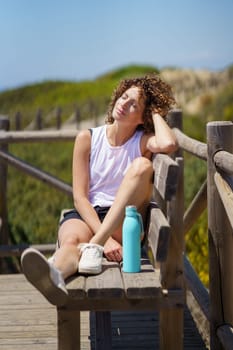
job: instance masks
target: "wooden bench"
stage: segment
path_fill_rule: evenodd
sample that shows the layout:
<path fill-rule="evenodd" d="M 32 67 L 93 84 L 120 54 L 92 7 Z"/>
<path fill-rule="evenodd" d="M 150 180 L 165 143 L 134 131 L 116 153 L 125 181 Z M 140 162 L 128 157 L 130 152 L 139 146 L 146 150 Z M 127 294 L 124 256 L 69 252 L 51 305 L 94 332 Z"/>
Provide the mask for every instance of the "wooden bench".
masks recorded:
<path fill-rule="evenodd" d="M 116 310 L 155 310 L 169 310 L 171 325 L 166 320 L 161 335 L 160 347 L 168 349 L 182 349 L 182 340 L 176 337 L 182 338 L 181 325 L 177 328 L 173 322 L 183 323 L 181 314 L 185 299 L 182 283 L 177 282 L 177 264 L 174 260 L 174 249 L 176 249 L 173 243 L 178 242 L 171 237 L 176 235 L 164 208 L 174 200 L 179 182 L 181 166 L 167 155 L 158 154 L 153 160 L 154 170 L 154 198 L 162 205 L 163 211 L 154 202 L 151 206 L 146 240 L 143 251 L 149 254 L 150 260 L 143 252 L 141 260 L 141 273 L 124 273 L 121 269 L 121 264 L 113 262 L 104 261 L 102 274 L 94 276 L 74 275 L 66 281 L 69 295 L 69 301 L 65 306 L 57 308 L 58 320 L 58 350 L 80 349 L 80 311 L 86 310 L 95 312 L 95 349 L 111 350 L 111 311 Z M 171 254 L 175 269 L 166 266 Z M 166 277 L 168 268 L 174 271 L 168 271 L 173 277 Z M 161 272 L 158 263 L 163 267 L 165 277 Z M 178 250 L 178 259 L 183 252 Z M 168 316 L 165 311 L 164 320 Z M 169 346 L 172 341 L 173 347 Z M 153 261 L 157 264 L 155 268 Z M 182 275 L 181 271 L 178 279 Z M 177 319 L 177 310 L 179 315 Z"/>

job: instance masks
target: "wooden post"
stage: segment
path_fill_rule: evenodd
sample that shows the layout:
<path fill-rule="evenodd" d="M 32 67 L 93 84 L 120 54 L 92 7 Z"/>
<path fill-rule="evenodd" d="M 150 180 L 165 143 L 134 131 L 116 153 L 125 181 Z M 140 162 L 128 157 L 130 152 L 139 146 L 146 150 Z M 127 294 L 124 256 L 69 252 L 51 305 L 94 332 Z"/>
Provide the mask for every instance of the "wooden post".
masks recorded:
<path fill-rule="evenodd" d="M 163 288 L 174 288 L 183 289 L 185 294 L 184 285 L 184 274 L 183 261 L 184 241 L 183 224 L 184 202 L 184 190 L 183 167 L 182 151 L 178 150 L 174 155 L 179 157 L 175 159 L 179 163 L 180 169 L 179 179 L 176 196 L 168 205 L 167 212 L 171 229 L 171 236 L 170 238 L 168 256 L 166 262 L 161 264 L 161 277 Z M 165 310 L 160 311 L 160 348 L 164 350 L 171 350 L 169 349 L 179 350 L 183 349 L 183 332 L 184 326 L 183 315 L 184 311 L 182 305 L 177 305 L 177 307 L 173 309 Z M 168 124 L 172 127 L 182 128 L 182 114 L 180 110 L 174 110 L 168 114 Z"/>
<path fill-rule="evenodd" d="M 7 201 L 7 164 L 0 156 L 0 245 L 7 245 L 9 240 L 8 218 Z M 10 127 L 9 118 L 6 116 L 0 116 L 0 133 L 2 131 L 1 130 L 8 131 Z M 0 142 L 0 150 L 7 151 L 8 149 L 8 144 L 1 144 Z M 0 265 L 0 270 L 2 273 L 2 270 L 6 268 L 1 260 Z"/>
<path fill-rule="evenodd" d="M 37 111 L 36 116 L 36 130 L 41 130 L 43 126 L 42 123 L 42 111 L 40 107 Z"/>
<path fill-rule="evenodd" d="M 161 264 L 161 276 L 162 286 L 167 289 L 173 288 L 176 289 L 182 289 L 185 295 L 184 284 L 184 272 L 183 261 L 184 243 L 183 224 L 184 202 L 183 179 L 183 158 L 175 158 L 180 167 L 180 172 L 176 198 L 171 201 L 168 206 L 168 213 L 169 223 L 171 227 L 171 233 L 168 251 L 168 256 L 166 262 Z M 183 349 L 183 334 L 184 324 L 183 326 L 184 311 L 182 305 L 177 305 L 177 307 L 173 309 L 163 309 L 160 313 L 160 348 L 164 350 L 174 349 L 175 350 L 179 350 Z"/>
<path fill-rule="evenodd" d="M 15 115 L 15 128 L 17 131 L 21 130 L 21 122 L 22 116 L 20 112 L 18 111 Z"/>
<path fill-rule="evenodd" d="M 75 109 L 75 117 L 76 129 L 80 128 L 79 127 L 80 121 L 80 110 L 77 106 Z"/>
<path fill-rule="evenodd" d="M 58 317 L 57 321 L 58 333 L 58 350 L 81 350 L 80 333 L 80 311 L 78 310 L 68 310 L 60 308 L 57 308 L 57 313 Z"/>
<path fill-rule="evenodd" d="M 233 262 L 233 230 L 229 222 L 214 181 L 214 175 L 217 170 L 214 163 L 214 154 L 220 150 L 222 150 L 233 153 L 233 123 L 229 122 L 211 122 L 207 124 L 207 137 L 208 153 L 207 166 L 208 172 L 207 176 L 208 220 L 209 256 L 209 279 L 210 301 L 210 344 L 211 350 L 219 350 L 223 348 L 217 336 L 217 330 L 221 325 L 228 324 L 233 324 L 233 305 L 232 301 L 233 291 L 233 276 L 232 272 Z"/>
<path fill-rule="evenodd" d="M 56 110 L 56 127 L 59 131 L 61 128 L 61 111 L 62 111 L 60 107 L 59 106 Z"/>
<path fill-rule="evenodd" d="M 95 127 L 99 126 L 98 125 L 97 111 L 95 103 L 91 98 L 89 101 L 89 105 L 90 115 L 92 119 L 93 117 L 93 122 Z"/>

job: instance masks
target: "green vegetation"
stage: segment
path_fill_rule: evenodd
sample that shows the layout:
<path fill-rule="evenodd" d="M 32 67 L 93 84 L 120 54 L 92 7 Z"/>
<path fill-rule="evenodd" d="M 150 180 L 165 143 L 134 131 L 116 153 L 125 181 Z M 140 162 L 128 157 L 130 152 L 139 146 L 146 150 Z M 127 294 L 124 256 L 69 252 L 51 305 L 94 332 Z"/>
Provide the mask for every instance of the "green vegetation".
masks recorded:
<path fill-rule="evenodd" d="M 233 119 L 233 81 L 227 85 L 216 97 L 215 99 L 210 99 L 209 103 L 206 103 L 205 107 L 205 111 L 207 116 L 207 121 L 218 120 L 223 120 L 232 121 Z"/>
<path fill-rule="evenodd" d="M 82 120 L 88 119 L 93 117 L 93 113 L 99 115 L 104 114 L 113 90 L 121 78 L 136 76 L 153 72 L 160 72 L 154 67 L 133 65 L 135 66 L 124 67 L 101 76 L 92 81 L 73 82 L 63 81 L 47 81 L 37 84 L 30 85 L 0 93 L 0 98 L 1 114 L 5 114 L 9 116 L 11 123 L 11 129 L 15 129 L 15 123 L 14 119 L 17 112 L 20 112 L 22 116 L 22 128 L 27 127 L 35 117 L 37 110 L 41 109 L 43 116 L 43 121 L 44 127 L 51 127 L 55 125 L 55 120 L 54 116 L 57 108 L 61 108 L 62 114 L 62 122 L 68 119 L 74 112 L 78 108 Z"/>
<path fill-rule="evenodd" d="M 23 242 L 38 243 L 51 243 L 56 241 L 57 230 L 61 209 L 65 208 L 69 208 L 73 206 L 72 201 L 69 197 L 53 188 L 31 177 L 25 175 L 12 167 L 9 167 L 8 174 L 8 208 L 9 222 L 12 242 L 17 243 Z M 71 142 L 61 143 L 57 143 L 39 144 L 30 144 L 10 145 L 10 152 L 14 155 L 39 168 L 44 171 L 49 173 L 70 184 L 71 184 L 72 151 L 73 145 Z"/>
<path fill-rule="evenodd" d="M 56 127 L 56 122 L 54 117 L 56 108 L 60 107 L 62 111 L 62 122 L 66 121 L 74 112 L 75 108 L 78 108 L 82 120 L 88 119 L 94 115 L 101 115 L 105 113 L 112 91 L 121 78 L 136 76 L 153 72 L 159 73 L 157 68 L 149 66 L 139 66 L 135 65 L 118 69 L 101 76 L 92 81 L 75 82 L 49 81 L 0 93 L 0 113 L 9 116 L 11 123 L 11 129 L 14 129 L 14 122 L 15 114 L 20 111 L 23 117 L 22 129 L 27 127 L 35 117 L 38 108 L 42 109 L 44 127 Z M 8 173 L 8 201 L 9 223 L 12 243 L 28 242 L 33 243 L 48 243 L 55 242 L 59 218 L 61 209 L 73 207 L 72 199 L 43 183 L 23 174 L 9 166 Z M 73 142 L 56 143 L 42 144 L 13 144 L 9 146 L 9 151 L 23 160 L 53 175 L 70 184 L 71 180 L 72 152 Z M 201 98 L 201 111 L 195 115 L 184 113 L 184 131 L 187 135 L 205 143 L 206 122 L 213 120 L 232 120 L 233 112 L 233 97 L 232 66 L 228 72 L 231 77 L 231 82 L 214 95 L 205 93 Z M 186 250 L 192 263 L 204 283 L 208 286 L 208 258 L 207 235 L 207 215 L 205 211 L 186 236 Z M 185 153 L 185 208 L 187 208 L 206 177 L 206 166 L 205 162 Z"/>

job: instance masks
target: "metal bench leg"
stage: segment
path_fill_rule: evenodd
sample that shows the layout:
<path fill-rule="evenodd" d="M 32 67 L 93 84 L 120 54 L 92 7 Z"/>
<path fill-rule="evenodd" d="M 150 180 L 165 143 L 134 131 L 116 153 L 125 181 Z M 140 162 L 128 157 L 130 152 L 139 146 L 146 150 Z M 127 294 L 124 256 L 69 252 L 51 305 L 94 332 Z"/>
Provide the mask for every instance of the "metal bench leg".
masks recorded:
<path fill-rule="evenodd" d="M 57 318 L 58 340 L 58 350 L 79 350 L 81 349 L 80 342 L 80 311 L 78 310 L 68 310 L 60 308 L 57 308 Z"/>
<path fill-rule="evenodd" d="M 95 349 L 98 350 L 111 350 L 112 348 L 112 333 L 111 316 L 111 312 L 109 311 L 105 312 L 101 312 L 97 311 L 99 312 L 95 312 Z"/>

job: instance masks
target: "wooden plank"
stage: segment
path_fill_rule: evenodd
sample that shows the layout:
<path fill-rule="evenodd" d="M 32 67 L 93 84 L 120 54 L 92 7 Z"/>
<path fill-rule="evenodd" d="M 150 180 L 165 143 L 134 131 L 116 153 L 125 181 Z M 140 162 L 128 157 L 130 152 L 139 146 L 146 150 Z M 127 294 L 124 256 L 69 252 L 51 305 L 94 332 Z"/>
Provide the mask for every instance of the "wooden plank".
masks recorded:
<path fill-rule="evenodd" d="M 198 303 L 190 290 L 187 290 L 186 294 L 187 306 L 186 306 L 192 316 L 193 320 L 194 321 L 200 335 L 209 350 L 210 348 L 210 339 L 209 322 L 206 318 L 201 309 Z M 184 324 L 184 329 L 185 331 L 186 324 Z"/>
<path fill-rule="evenodd" d="M 210 344 L 212 349 L 220 349 L 221 345 L 216 332 L 219 325 L 226 323 L 233 324 L 233 305 L 232 301 L 233 289 L 233 277 L 232 273 L 233 259 L 232 249 L 233 243 L 233 231 L 215 183 L 216 166 L 214 162 L 215 157 L 220 148 L 228 152 L 233 153 L 233 123 L 228 121 L 215 122 L 207 123 L 207 136 L 208 152 L 207 173 L 208 189 L 207 193 L 208 197 L 208 225 L 209 247 L 209 276 L 210 304 L 210 313 L 211 317 L 210 328 Z"/>
<path fill-rule="evenodd" d="M 47 312 L 47 314 L 46 318 L 42 318 L 44 317 L 44 309 L 40 308 L 36 309 L 26 308 L 26 305 L 24 311 L 26 312 L 22 312 L 21 309 L 16 308 L 12 309 L 4 309 L 3 311 L 1 307 L 1 309 L 0 328 L 9 326 L 10 327 L 14 325 L 18 326 L 23 324 L 28 323 L 35 325 L 48 325 L 52 322 L 57 323 L 55 322 L 56 318 L 56 314 L 55 309 L 48 306 L 48 311 L 50 310 L 51 312 Z"/>
<path fill-rule="evenodd" d="M 85 291 L 86 283 L 86 278 L 83 276 L 77 275 L 73 275 L 66 280 L 66 287 L 68 291 L 70 297 L 78 299 L 82 299 L 82 298 L 86 297 L 86 289 Z"/>
<path fill-rule="evenodd" d="M 233 228 L 233 180 L 232 176 L 231 179 L 228 175 L 225 180 L 220 174 L 216 172 L 214 176 L 215 183 L 219 194 L 225 209 L 232 228 Z"/>
<path fill-rule="evenodd" d="M 186 135 L 180 130 L 177 128 L 173 128 L 173 131 L 177 137 L 180 148 L 190 153 L 203 160 L 207 160 L 207 144 L 204 143 L 190 137 Z"/>
<path fill-rule="evenodd" d="M 143 298 L 149 298 L 154 297 L 160 293 L 161 293 L 161 289 L 160 276 L 159 270 L 155 270 L 151 264 L 148 259 L 141 259 L 141 271 L 138 273 L 128 273 L 122 272 L 122 278 L 124 282 L 126 297 L 132 299 Z"/>
<path fill-rule="evenodd" d="M 70 197 L 74 196 L 73 195 L 72 186 L 71 186 L 63 181 L 48 173 L 43 171 L 36 167 L 16 157 L 8 152 L 0 150 L 0 158 L 1 158 L 6 161 L 11 165 L 27 174 L 57 189 L 63 192 Z"/>
<path fill-rule="evenodd" d="M 105 258 L 102 267 L 102 273 L 98 275 L 94 276 L 90 276 L 86 278 L 86 292 L 88 297 L 91 298 L 101 299 L 102 298 L 122 298 L 124 295 L 124 288 L 121 277 L 120 268 L 119 264 L 114 262 L 108 262 Z"/>
<path fill-rule="evenodd" d="M 209 293 L 205 287 L 200 280 L 199 276 L 197 274 L 193 268 L 187 256 L 185 254 L 184 257 L 184 270 L 187 286 L 191 291 L 193 295 L 197 301 L 203 312 L 206 318 L 210 321 L 209 306 L 210 306 Z"/>
<path fill-rule="evenodd" d="M 66 308 L 70 310 L 79 310 L 84 311 L 88 310 L 97 311 L 122 310 L 126 310 L 131 311 L 136 309 L 139 310 L 157 310 L 173 308 L 178 305 L 182 306 L 185 302 L 184 294 L 181 290 L 177 289 L 171 290 L 165 290 L 161 289 L 157 294 L 153 294 L 153 297 L 143 298 L 138 298 L 118 297 L 103 297 L 95 298 L 73 299 L 70 298 L 67 304 L 66 303 Z"/>
<path fill-rule="evenodd" d="M 186 234 L 191 228 L 197 220 L 198 218 L 206 208 L 207 206 L 207 180 L 205 180 L 203 184 L 201 186 L 198 192 L 193 199 L 191 203 L 186 211 L 184 215 L 183 221 L 184 229 L 184 234 Z"/>
<path fill-rule="evenodd" d="M 71 349 L 81 350 L 81 343 L 80 339 L 81 331 L 81 324 L 80 311 L 78 310 L 68 310 L 64 308 L 57 308 L 57 313 L 58 341 L 58 349 L 61 350 L 73 350 Z"/>
<path fill-rule="evenodd" d="M 2 161 L 1 156 L 0 159 L 0 212 L 0 245 L 4 244 L 8 244 L 9 238 L 9 229 L 8 219 L 7 190 L 7 165 L 6 163 Z M 0 115 L 0 134 L 6 134 L 10 127 L 10 122 L 9 117 Z M 0 144 L 0 152 L 7 151 L 8 149 L 8 144 L 6 143 L 2 143 L 4 144 Z M 2 271 L 6 270 L 6 267 L 3 260 L 0 260 L 0 271 Z"/>
<path fill-rule="evenodd" d="M 3 274 L 5 275 L 1 275 L 1 282 L 0 295 L 1 293 L 10 292 L 8 291 L 12 292 L 20 290 L 25 291 L 35 291 L 35 287 L 30 284 L 27 280 L 23 274 Z"/>
<path fill-rule="evenodd" d="M 0 282 L 1 286 L 0 293 L 0 349 L 3 350 L 15 349 L 13 350 L 26 349 L 40 350 L 44 349 L 53 350 L 57 349 L 57 324 L 56 309 L 53 305 L 49 304 L 45 298 L 28 282 L 22 274 L 0 275 Z M 81 312 L 81 346 L 82 350 L 90 350 L 89 332 L 89 312 Z"/>
<path fill-rule="evenodd" d="M 162 285 L 169 290 L 177 288 L 181 293 L 185 294 L 183 272 L 183 256 L 184 246 L 183 223 L 184 204 L 183 158 L 177 158 L 177 162 L 179 163 L 179 170 L 180 172 L 176 198 L 169 203 L 167 212 L 171 226 L 171 232 L 168 256 L 165 262 L 161 264 L 161 273 Z M 179 350 L 183 349 L 183 309 L 182 305 L 177 305 L 177 307 L 172 309 L 161 309 L 160 316 L 160 345 L 162 349 L 170 349 Z"/>
<path fill-rule="evenodd" d="M 74 129 L 69 129 L 71 130 L 51 130 L 29 131 L 11 131 L 5 132 L 1 131 L 0 134 L 0 143 L 22 143 L 41 142 L 45 142 L 67 141 L 73 141 L 77 135 L 78 131 Z"/>
<path fill-rule="evenodd" d="M 56 245 L 54 244 L 43 244 L 31 245 L 24 243 L 25 244 L 11 245 L 0 245 L 0 257 L 16 256 L 20 256 L 24 250 L 30 247 L 39 250 L 41 253 L 46 254 L 51 254 L 55 251 Z"/>
<path fill-rule="evenodd" d="M 175 195 L 176 191 L 179 171 L 179 167 L 178 165 L 172 158 L 165 154 L 158 154 L 154 157 L 153 161 L 154 175 L 154 185 L 157 189 L 163 199 L 167 200 L 171 200 L 171 198 Z"/>
<path fill-rule="evenodd" d="M 223 151 L 225 150 L 221 150 L 214 154 L 214 162 L 217 168 L 222 170 L 230 175 L 232 175 L 233 173 L 233 154 L 229 152 Z"/>
<path fill-rule="evenodd" d="M 221 342 L 225 350 L 232 350 L 233 348 L 233 327 L 227 324 L 223 325 L 221 325 L 217 330 L 217 335 Z"/>
<path fill-rule="evenodd" d="M 38 291 L 35 290 L 35 292 L 27 293 L 29 292 L 11 293 L 11 302 L 10 306 L 8 302 L 9 300 L 9 293 L 7 294 L 1 294 L 0 303 L 0 307 L 4 309 L 8 306 L 8 307 L 13 308 L 17 306 L 23 305 L 25 308 L 25 305 L 33 304 L 33 308 L 37 308 L 44 303 L 45 298 L 40 293 L 38 296 Z"/>
<path fill-rule="evenodd" d="M 168 248 L 170 233 L 170 226 L 162 211 L 160 209 L 154 202 L 152 205 L 150 216 L 151 214 L 150 220 L 148 236 L 148 242 L 153 254 L 155 260 L 159 262 L 165 261 L 165 260 L 167 256 Z"/>

